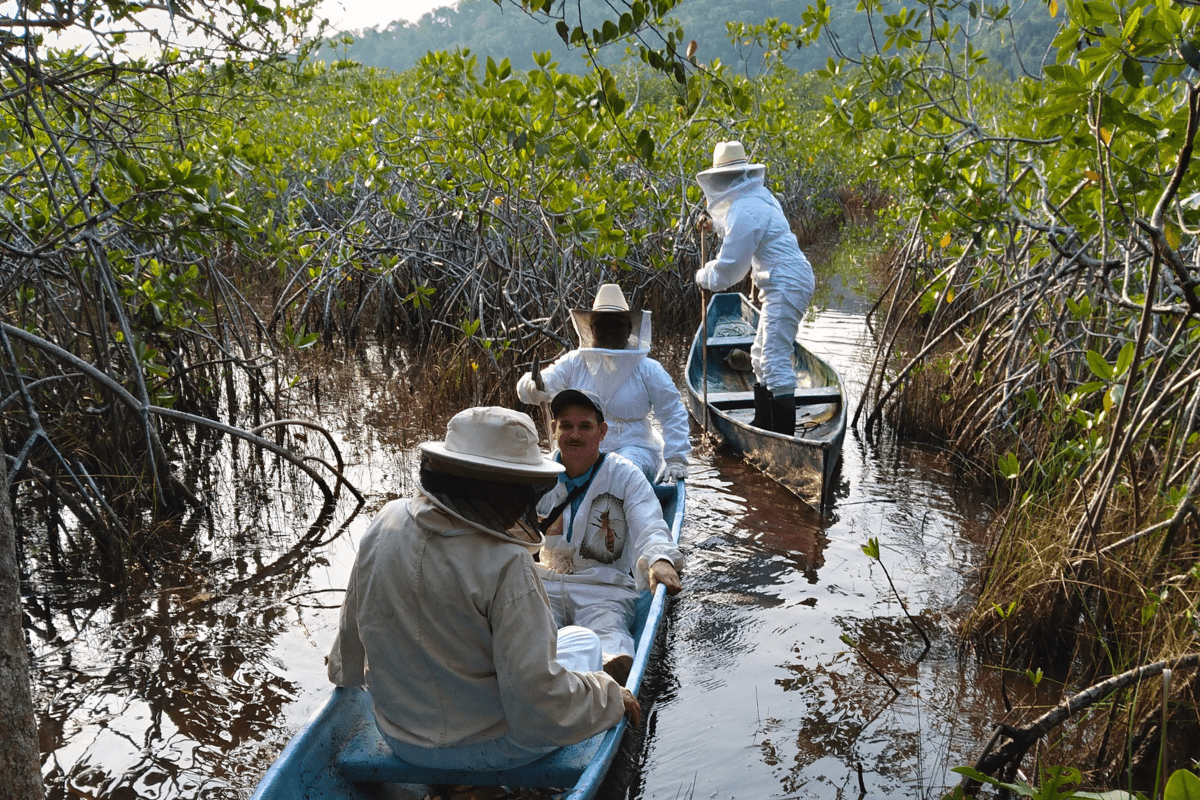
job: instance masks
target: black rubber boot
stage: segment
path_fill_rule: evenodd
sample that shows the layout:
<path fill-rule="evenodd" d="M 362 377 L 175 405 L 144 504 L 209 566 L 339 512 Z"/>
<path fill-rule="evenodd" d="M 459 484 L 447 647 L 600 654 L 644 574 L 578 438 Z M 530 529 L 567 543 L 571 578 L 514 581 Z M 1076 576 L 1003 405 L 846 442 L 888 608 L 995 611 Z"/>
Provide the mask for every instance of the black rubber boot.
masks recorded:
<path fill-rule="evenodd" d="M 750 424 L 754 427 L 766 430 L 772 430 L 772 395 L 770 391 L 765 385 L 756 382 L 753 386 L 755 414 Z"/>
<path fill-rule="evenodd" d="M 794 393 L 789 393 L 783 396 L 772 396 L 771 403 L 772 424 L 770 430 L 790 436 L 794 436 L 795 432 L 796 404 Z"/>

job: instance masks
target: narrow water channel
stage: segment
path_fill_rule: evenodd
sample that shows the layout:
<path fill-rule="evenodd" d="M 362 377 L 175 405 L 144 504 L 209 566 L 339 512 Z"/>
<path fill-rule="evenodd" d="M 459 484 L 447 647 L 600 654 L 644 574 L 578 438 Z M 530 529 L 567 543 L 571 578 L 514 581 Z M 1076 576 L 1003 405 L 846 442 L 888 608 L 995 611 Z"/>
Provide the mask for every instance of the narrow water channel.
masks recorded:
<path fill-rule="evenodd" d="M 934 797 L 958 780 L 949 768 L 973 762 L 999 712 L 998 685 L 962 651 L 954 635 L 954 620 L 966 609 L 970 570 L 978 562 L 987 509 L 976 492 L 962 487 L 939 453 L 889 442 L 870 446 L 852 431 L 845 442 L 840 480 L 831 514 L 824 522 L 760 473 L 698 441 L 701 457 L 690 475 L 689 514 L 683 535 L 690 561 L 686 591 L 675 603 L 665 657 L 650 689 L 659 691 L 642 753 L 629 756 L 633 788 L 610 787 L 615 798 L 859 798 L 863 787 L 868 797 Z M 801 327 L 801 341 L 838 368 L 856 402 L 869 367 L 870 348 L 861 302 L 849 295 Z M 874 562 L 861 549 L 871 537 L 878 540 L 882 558 Z M 923 656 L 924 640 L 913 624 L 920 625 L 932 644 Z"/>
<path fill-rule="evenodd" d="M 609 798 L 859 798 L 861 783 L 869 797 L 933 797 L 958 779 L 949 768 L 971 761 L 1000 714 L 998 684 L 963 653 L 954 635 L 987 518 L 987 506 L 936 451 L 888 442 L 869 444 L 848 433 L 835 503 L 824 521 L 763 475 L 713 448 L 694 426 L 696 456 L 689 477 L 685 590 L 673 603 L 659 661 L 645 688 L 653 702 L 640 736 L 629 737 L 602 794 Z M 351 478 L 369 497 L 363 510 L 311 528 L 315 505 L 305 489 L 273 500 L 233 456 L 223 468 L 233 488 L 215 511 L 196 522 L 179 544 L 179 569 L 143 595 L 120 604 L 75 601 L 74 588 L 43 583 L 25 600 L 37 659 L 34 666 L 49 798 L 246 798 L 291 735 L 328 693 L 323 661 L 336 629 L 337 609 L 358 541 L 376 509 L 411 490 L 415 434 L 394 423 L 406 410 L 400 381 L 349 378 L 322 385 L 319 417 L 337 435 Z M 854 400 L 866 374 L 869 346 L 861 301 L 847 293 L 803 325 L 801 339 L 840 370 Z M 873 562 L 861 548 L 871 538 L 878 539 L 882 559 Z M 926 654 L 915 623 L 932 642 Z"/>

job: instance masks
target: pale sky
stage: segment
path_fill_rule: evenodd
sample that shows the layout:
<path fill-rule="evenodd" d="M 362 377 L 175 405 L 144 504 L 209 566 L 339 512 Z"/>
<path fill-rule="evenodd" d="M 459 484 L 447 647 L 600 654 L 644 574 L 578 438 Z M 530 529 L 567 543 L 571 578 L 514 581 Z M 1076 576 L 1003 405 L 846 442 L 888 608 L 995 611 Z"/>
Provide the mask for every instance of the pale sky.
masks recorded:
<path fill-rule="evenodd" d="M 417 21 L 425 14 L 435 8 L 454 5 L 455 0 L 396 0 L 392 3 L 385 0 L 323 0 L 318 7 L 318 15 L 329 19 L 333 29 L 341 31 L 360 30 L 376 26 L 383 27 L 393 21 L 401 19 L 413 22 Z"/>
<path fill-rule="evenodd" d="M 320 0 L 316 16 L 328 18 L 334 31 L 354 31 L 376 26 L 383 27 L 396 20 L 417 21 L 426 13 L 436 8 L 455 5 L 456 0 L 345 0 Z M 92 41 L 91 37 L 72 27 L 66 33 L 59 36 L 48 34 L 47 39 L 56 47 L 87 46 Z M 12 0 L 0 0 L 0 17 L 11 17 L 17 12 L 17 4 Z M 134 33 L 122 50 L 136 54 L 146 49 Z M 160 27 L 167 28 L 169 24 L 165 15 L 158 12 L 148 12 L 144 18 L 150 20 L 161 16 L 164 21 Z"/>

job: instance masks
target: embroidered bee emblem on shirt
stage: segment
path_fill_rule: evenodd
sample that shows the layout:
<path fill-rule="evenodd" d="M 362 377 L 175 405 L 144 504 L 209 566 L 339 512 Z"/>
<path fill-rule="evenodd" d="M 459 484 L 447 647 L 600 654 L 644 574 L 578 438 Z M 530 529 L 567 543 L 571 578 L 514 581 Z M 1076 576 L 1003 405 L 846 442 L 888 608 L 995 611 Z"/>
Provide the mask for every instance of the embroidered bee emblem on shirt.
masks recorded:
<path fill-rule="evenodd" d="M 608 492 L 597 497 L 591 506 L 586 534 L 579 546 L 579 556 L 602 564 L 611 564 L 621 559 L 628 537 L 628 530 L 621 499 Z"/>

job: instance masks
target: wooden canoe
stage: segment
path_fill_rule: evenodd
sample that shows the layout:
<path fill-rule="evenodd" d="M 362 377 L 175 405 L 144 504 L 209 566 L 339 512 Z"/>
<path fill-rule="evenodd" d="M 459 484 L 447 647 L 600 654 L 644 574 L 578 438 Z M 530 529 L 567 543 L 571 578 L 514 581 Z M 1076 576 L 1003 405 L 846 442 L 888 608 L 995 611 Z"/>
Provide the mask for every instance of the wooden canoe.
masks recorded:
<path fill-rule="evenodd" d="M 716 293 L 708 301 L 706 318 L 693 340 L 686 365 L 687 401 L 691 414 L 724 445 L 820 511 L 824 511 L 839 461 L 846 428 L 846 411 L 841 380 L 833 368 L 797 341 L 793 342 L 793 366 L 797 379 L 796 400 L 796 433 L 792 437 L 750 426 L 754 413 L 753 387 L 754 381 L 748 358 L 759 320 L 759 311 L 742 293 Z M 704 385 L 703 348 L 707 346 L 707 394 Z"/>
<path fill-rule="evenodd" d="M 334 688 L 325 702 L 291 740 L 263 778 L 250 800 L 376 800 L 380 798 L 423 798 L 430 784 L 524 787 L 551 787 L 568 790 L 567 800 L 587 800 L 594 796 L 615 756 L 628 722 L 623 718 L 618 725 L 583 742 L 556 750 L 531 764 L 503 771 L 435 770 L 413 766 L 395 756 L 378 733 L 368 693 L 363 688 Z M 626 686 L 638 695 L 666 608 L 666 589 L 660 585 L 654 593 L 643 592 L 638 604 L 634 634 L 637 650 Z M 679 541 L 687 493 L 683 480 L 674 484 L 654 486 L 675 542 Z"/>

